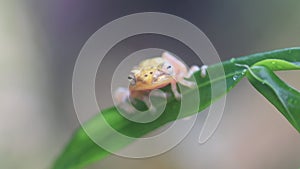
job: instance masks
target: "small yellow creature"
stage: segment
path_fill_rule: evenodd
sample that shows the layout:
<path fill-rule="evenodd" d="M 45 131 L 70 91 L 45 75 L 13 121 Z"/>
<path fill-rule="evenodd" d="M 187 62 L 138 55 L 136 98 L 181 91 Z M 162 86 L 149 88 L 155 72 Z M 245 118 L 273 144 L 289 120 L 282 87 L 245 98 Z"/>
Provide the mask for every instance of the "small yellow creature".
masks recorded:
<path fill-rule="evenodd" d="M 196 86 L 195 82 L 185 80 L 185 78 L 189 78 L 195 71 L 201 70 L 201 76 L 204 77 L 206 76 L 206 70 L 208 66 L 204 65 L 200 68 L 194 65 L 188 70 L 184 63 L 183 63 L 174 56 L 167 52 L 164 52 L 161 57 L 157 57 L 149 59 L 143 61 L 137 66 L 133 68 L 128 77 L 129 83 L 129 90 L 126 88 L 118 88 L 114 95 L 115 100 L 119 107 L 130 113 L 134 112 L 134 108 L 125 100 L 136 98 L 141 100 L 145 102 L 149 109 L 156 110 L 151 105 L 149 98 L 149 94 L 152 90 L 161 88 L 171 84 L 171 88 L 175 98 L 179 100 L 181 97 L 180 93 L 178 92 L 176 83 L 179 83 L 183 85 L 191 88 Z"/>

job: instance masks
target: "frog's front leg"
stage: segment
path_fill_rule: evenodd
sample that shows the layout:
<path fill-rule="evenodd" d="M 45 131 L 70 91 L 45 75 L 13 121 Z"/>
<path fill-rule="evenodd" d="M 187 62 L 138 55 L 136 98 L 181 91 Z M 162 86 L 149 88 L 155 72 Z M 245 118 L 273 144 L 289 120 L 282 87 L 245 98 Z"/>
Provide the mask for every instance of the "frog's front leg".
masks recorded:
<path fill-rule="evenodd" d="M 142 97 L 141 100 L 145 103 L 147 107 L 149 112 L 152 113 L 156 112 L 156 109 L 152 104 L 150 100 L 150 96 L 148 95 L 146 95 Z"/>
<path fill-rule="evenodd" d="M 177 85 L 176 82 L 172 82 L 171 85 L 171 89 L 176 99 L 179 100 L 181 98 L 181 94 L 179 93 L 177 89 Z"/>
<path fill-rule="evenodd" d="M 135 108 L 130 104 L 130 92 L 127 88 L 121 87 L 117 88 L 117 89 L 114 94 L 114 99 L 116 104 L 118 104 L 115 106 L 124 110 L 130 114 L 135 112 Z"/>

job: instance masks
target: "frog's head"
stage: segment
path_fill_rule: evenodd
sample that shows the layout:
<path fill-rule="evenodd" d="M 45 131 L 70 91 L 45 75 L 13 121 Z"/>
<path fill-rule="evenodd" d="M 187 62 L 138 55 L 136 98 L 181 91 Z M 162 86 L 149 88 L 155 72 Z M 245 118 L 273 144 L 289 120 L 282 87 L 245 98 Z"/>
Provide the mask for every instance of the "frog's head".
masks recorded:
<path fill-rule="evenodd" d="M 132 70 L 128 77 L 128 79 L 130 83 L 130 90 L 150 90 L 160 88 L 165 86 L 172 82 L 174 79 L 172 75 L 172 72 L 169 66 L 171 65 L 160 65 L 155 67 L 154 66 L 148 67 L 141 69 L 136 69 Z"/>

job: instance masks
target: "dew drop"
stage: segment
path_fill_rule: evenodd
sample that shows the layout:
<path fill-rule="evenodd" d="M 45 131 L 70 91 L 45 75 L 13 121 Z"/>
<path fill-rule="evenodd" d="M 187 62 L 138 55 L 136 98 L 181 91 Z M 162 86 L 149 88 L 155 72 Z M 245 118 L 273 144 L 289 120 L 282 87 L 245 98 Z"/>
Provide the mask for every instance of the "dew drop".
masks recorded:
<path fill-rule="evenodd" d="M 232 63 L 234 63 L 236 59 L 235 58 L 231 58 L 230 61 Z"/>
<path fill-rule="evenodd" d="M 244 75 L 247 71 L 247 69 L 245 69 L 242 71 L 242 75 Z"/>
<path fill-rule="evenodd" d="M 234 75 L 233 78 L 234 82 L 235 81 L 241 76 L 237 75 Z"/>

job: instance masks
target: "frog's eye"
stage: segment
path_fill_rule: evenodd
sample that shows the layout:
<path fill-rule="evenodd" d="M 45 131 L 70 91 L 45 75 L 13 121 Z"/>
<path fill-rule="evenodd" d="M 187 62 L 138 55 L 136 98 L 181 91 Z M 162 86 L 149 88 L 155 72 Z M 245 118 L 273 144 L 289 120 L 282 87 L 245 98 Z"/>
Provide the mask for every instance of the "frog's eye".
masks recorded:
<path fill-rule="evenodd" d="M 173 74 L 173 66 L 169 63 L 167 62 L 163 64 L 162 67 L 162 71 L 171 75 Z"/>
<path fill-rule="evenodd" d="M 130 85 L 135 85 L 136 81 L 135 76 L 132 74 L 131 73 L 128 77 L 128 79 L 130 83 Z"/>

